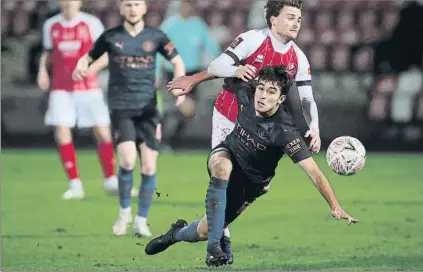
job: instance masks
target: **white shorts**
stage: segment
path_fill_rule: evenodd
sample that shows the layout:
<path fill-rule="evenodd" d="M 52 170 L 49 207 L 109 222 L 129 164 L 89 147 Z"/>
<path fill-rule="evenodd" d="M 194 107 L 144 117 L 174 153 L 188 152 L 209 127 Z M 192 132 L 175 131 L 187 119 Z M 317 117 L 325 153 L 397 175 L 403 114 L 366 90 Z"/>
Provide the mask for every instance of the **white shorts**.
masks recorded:
<path fill-rule="evenodd" d="M 235 126 L 235 123 L 231 121 L 220 113 L 214 107 L 213 111 L 212 122 L 212 149 L 214 148 L 223 141 L 226 137 L 228 135 L 231 133 Z"/>
<path fill-rule="evenodd" d="M 98 90 L 80 91 L 69 92 L 61 90 L 55 90 L 50 93 L 47 111 L 45 117 L 45 124 L 49 126 L 73 127 L 77 126 L 79 128 L 90 128 L 96 126 L 109 126 L 110 122 L 109 112 L 101 90 L 99 88 Z"/>

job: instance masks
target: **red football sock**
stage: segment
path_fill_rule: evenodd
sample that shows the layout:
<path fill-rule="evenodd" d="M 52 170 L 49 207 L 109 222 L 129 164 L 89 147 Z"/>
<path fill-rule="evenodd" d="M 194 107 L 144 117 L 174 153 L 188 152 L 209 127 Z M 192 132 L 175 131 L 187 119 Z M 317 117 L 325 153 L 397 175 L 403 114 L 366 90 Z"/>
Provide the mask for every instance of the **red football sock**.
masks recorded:
<path fill-rule="evenodd" d="M 76 160 L 76 153 L 75 148 L 73 142 L 69 142 L 71 143 L 63 144 L 58 144 L 58 151 L 65 171 L 70 181 L 79 178 L 79 175 Z"/>
<path fill-rule="evenodd" d="M 98 156 L 102 166 L 105 179 L 115 175 L 114 154 L 114 150 L 112 142 L 107 142 L 105 143 L 98 143 L 97 146 L 97 150 Z"/>

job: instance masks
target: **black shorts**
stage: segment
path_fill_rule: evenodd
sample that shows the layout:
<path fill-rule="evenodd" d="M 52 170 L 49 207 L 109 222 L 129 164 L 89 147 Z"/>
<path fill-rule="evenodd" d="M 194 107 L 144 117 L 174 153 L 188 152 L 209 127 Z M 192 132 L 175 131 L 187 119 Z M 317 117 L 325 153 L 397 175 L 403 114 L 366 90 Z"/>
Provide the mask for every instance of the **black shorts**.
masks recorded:
<path fill-rule="evenodd" d="M 198 84 L 195 86 L 194 86 L 192 90 L 186 95 L 190 97 L 195 101 L 198 97 L 197 98 L 198 90 Z M 173 72 L 169 72 L 167 71 L 165 72 L 167 81 L 170 82 L 173 78 Z M 189 76 L 202 72 L 199 70 L 194 70 L 196 71 L 187 72 L 186 75 Z"/>
<path fill-rule="evenodd" d="M 141 144 L 145 142 L 148 147 L 154 150 L 159 150 L 160 141 L 156 137 L 157 128 L 160 120 L 160 113 L 156 110 L 149 112 L 145 112 L 129 110 L 113 110 L 110 115 L 112 127 L 112 133 L 114 141 L 116 145 L 126 141 L 132 141 L 136 143 L 137 147 Z"/>
<path fill-rule="evenodd" d="M 269 183 L 258 184 L 253 182 L 247 177 L 245 173 L 240 167 L 232 155 L 229 149 L 222 143 L 217 146 L 211 151 L 207 160 L 208 165 L 209 158 L 214 154 L 220 151 L 226 151 L 230 156 L 232 164 L 232 171 L 230 176 L 229 183 L 227 189 L 225 219 L 225 226 L 229 225 L 233 221 L 250 205 L 259 197 L 268 192 L 264 189 Z M 207 165 L 208 171 L 210 177 L 211 175 L 210 170 Z"/>

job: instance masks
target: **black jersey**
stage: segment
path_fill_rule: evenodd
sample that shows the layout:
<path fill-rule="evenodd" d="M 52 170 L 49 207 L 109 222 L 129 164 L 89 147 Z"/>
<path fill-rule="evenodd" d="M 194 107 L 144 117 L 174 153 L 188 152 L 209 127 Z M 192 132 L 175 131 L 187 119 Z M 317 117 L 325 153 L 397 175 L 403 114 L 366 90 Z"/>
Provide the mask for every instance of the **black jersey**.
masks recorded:
<path fill-rule="evenodd" d="M 131 36 L 122 25 L 105 31 L 98 39 L 89 54 L 92 59 L 97 59 L 107 51 L 109 58 L 109 73 L 108 102 L 110 110 L 141 110 L 147 107 L 152 108 L 156 106 L 155 72 L 156 68 L 156 54 L 160 52 L 168 61 L 178 55 L 173 43 L 168 38 L 160 29 L 146 26 L 137 36 Z"/>
<path fill-rule="evenodd" d="M 253 183 L 269 183 L 275 174 L 275 170 L 280 159 L 286 154 L 296 163 L 312 156 L 301 135 L 293 123 L 292 117 L 282 104 L 274 115 L 267 117 L 261 117 L 257 116 L 254 106 L 254 99 L 253 88 L 250 84 L 242 82 L 237 84 L 234 89 L 238 100 L 238 115 L 234 130 L 227 136 L 223 144 L 228 147 L 232 155 L 246 175 Z"/>

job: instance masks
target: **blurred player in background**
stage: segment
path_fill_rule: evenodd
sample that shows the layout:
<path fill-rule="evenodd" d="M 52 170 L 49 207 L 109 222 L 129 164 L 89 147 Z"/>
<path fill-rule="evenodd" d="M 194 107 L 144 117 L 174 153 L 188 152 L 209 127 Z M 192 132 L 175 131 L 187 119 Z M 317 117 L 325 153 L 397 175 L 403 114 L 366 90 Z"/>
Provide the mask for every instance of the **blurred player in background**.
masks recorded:
<path fill-rule="evenodd" d="M 260 70 L 257 82 L 253 81 L 248 83 L 238 80 L 233 82 L 232 88 L 237 98 L 238 103 L 237 121 L 234 130 L 227 136 L 223 142 L 213 148 L 207 160 L 210 179 L 206 197 L 206 216 L 189 224 L 183 220 L 179 220 L 173 224 L 168 232 L 152 240 L 145 248 L 146 254 L 153 255 L 162 252 L 172 245 L 180 241 L 193 242 L 208 240 L 206 263 L 210 266 L 219 266 L 228 263 L 229 258 L 220 245 L 224 227 L 232 222 L 249 206 L 258 198 L 267 192 L 266 188 L 273 178 L 280 159 L 286 154 L 303 169 L 329 205 L 333 216 L 339 219 L 347 219 L 349 224 L 359 222 L 342 209 L 328 181 L 315 162 L 301 134 L 295 126 L 291 114 L 284 108 L 283 103 L 289 90 L 292 76 L 284 66 L 275 67 L 267 66 Z"/>
<path fill-rule="evenodd" d="M 111 113 L 114 140 L 117 145 L 120 166 L 118 175 L 119 183 L 120 210 L 118 219 L 113 227 L 113 234 L 118 236 L 126 234 L 128 226 L 133 220 L 130 204 L 130 194 L 133 183 L 133 171 L 135 167 L 138 147 L 141 155 L 141 184 L 139 192 L 138 211 L 134 221 L 134 229 L 136 234 L 144 236 L 152 236 L 147 223 L 147 217 L 152 201 L 156 186 L 156 168 L 160 137 L 159 118 L 155 85 L 156 54 L 160 53 L 174 65 L 174 77 L 185 75 L 185 66 L 174 45 L 162 31 L 157 28 L 145 26 L 143 18 L 147 9 L 146 2 L 141 0 L 120 0 L 120 11 L 124 18 L 124 24 L 108 30 L 101 35 L 89 53 L 79 60 L 74 76 L 77 79 L 85 78 L 103 66 L 101 57 L 107 52 L 109 74 L 108 103 Z"/>
<path fill-rule="evenodd" d="M 166 35 L 173 41 L 186 67 L 186 75 L 192 75 L 198 73 L 204 68 L 204 59 L 215 59 L 220 53 L 220 49 L 218 43 L 212 36 L 209 31 L 207 23 L 201 18 L 195 15 L 196 12 L 195 1 L 187 0 L 179 0 L 179 13 L 168 18 L 162 23 L 161 28 Z M 170 109 L 165 112 L 163 123 L 163 128 L 168 136 L 163 139 L 167 147 L 171 147 L 179 137 L 189 119 L 194 117 L 196 108 L 197 92 L 196 88 L 186 96 L 185 101 L 180 105 L 179 109 Z M 159 56 L 157 64 L 157 77 L 159 86 L 163 78 L 170 82 L 173 78 L 173 67 Z"/>
<path fill-rule="evenodd" d="M 215 103 L 212 120 L 212 148 L 221 143 L 234 128 L 238 111 L 238 104 L 233 88 L 235 79 L 241 79 L 247 81 L 254 79 L 262 68 L 272 65 L 285 65 L 290 78 L 295 79 L 301 101 L 304 116 L 310 128 L 306 133 L 304 137 L 311 137 L 310 148 L 313 152 L 319 152 L 321 143 L 319 132 L 318 112 L 311 86 L 311 69 L 306 56 L 293 41 L 297 36 L 301 26 L 303 4 L 303 0 L 284 0 L 274 1 L 267 1 L 264 9 L 268 28 L 260 30 L 251 30 L 239 35 L 222 54 L 209 65 L 208 71 L 191 76 L 187 76 L 176 79 L 168 85 L 170 90 L 176 88 L 189 89 L 200 82 L 218 77 L 225 77 L 223 88 Z M 232 262 L 232 252 L 229 252 L 230 246 L 226 251 L 225 238 L 222 239 L 222 246 Z M 226 228 L 224 237 L 229 236 L 229 232 Z"/>
<path fill-rule="evenodd" d="M 90 75 L 83 80 L 77 82 L 72 79 L 72 72 L 75 68 L 78 59 L 87 53 L 96 39 L 100 36 L 104 29 L 100 20 L 93 16 L 80 11 L 82 0 L 68 1 L 62 0 L 60 4 L 62 12 L 46 21 L 43 27 L 43 46 L 44 50 L 40 59 L 39 71 L 37 81 L 39 88 L 45 91 L 51 90 L 45 121 L 47 125 L 55 127 L 55 138 L 62 163 L 69 180 L 69 188 L 62 197 L 66 199 L 81 198 L 85 195 L 78 171 L 75 148 L 73 143 L 71 129 L 76 126 L 80 128 L 92 128 L 97 144 L 98 155 L 103 168 L 105 181 L 104 186 L 106 192 L 117 193 L 118 185 L 114 170 L 114 151 L 109 127 L 110 123 L 108 111 L 96 75 Z M 50 61 L 52 65 L 52 78 L 51 84 L 48 69 Z"/>

